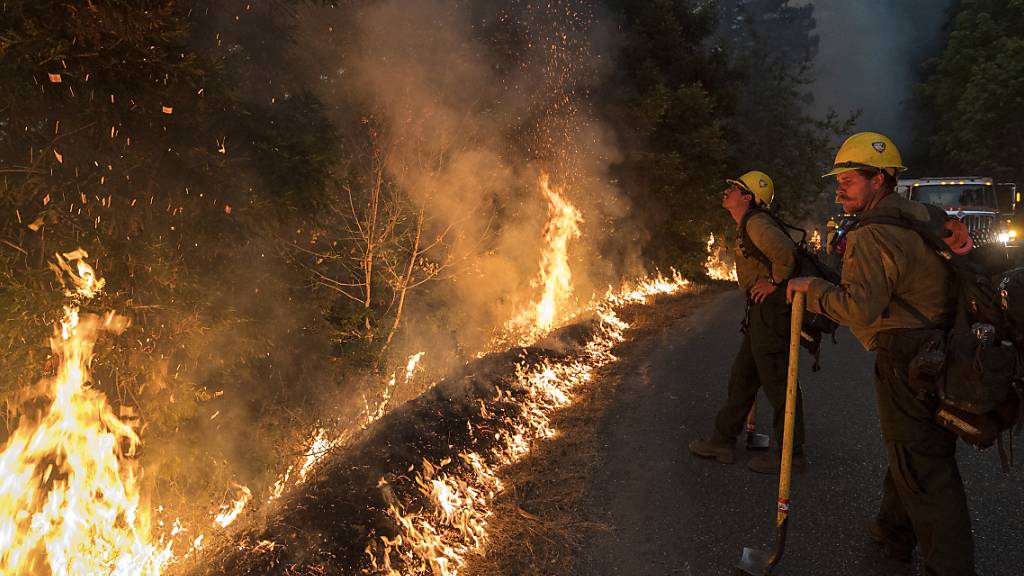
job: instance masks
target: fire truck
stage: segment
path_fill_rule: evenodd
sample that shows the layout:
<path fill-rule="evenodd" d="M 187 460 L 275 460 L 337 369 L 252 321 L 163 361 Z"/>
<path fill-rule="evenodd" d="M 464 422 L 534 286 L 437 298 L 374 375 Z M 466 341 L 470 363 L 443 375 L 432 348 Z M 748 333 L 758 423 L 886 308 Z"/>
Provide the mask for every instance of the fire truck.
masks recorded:
<path fill-rule="evenodd" d="M 1022 199 L 1014 183 L 997 183 L 990 177 L 965 176 L 961 177 L 934 177 L 911 179 L 899 179 L 896 192 L 907 198 L 941 207 L 952 217 L 965 223 L 976 249 L 984 252 L 985 259 L 995 269 L 1005 269 L 1018 265 L 1019 254 L 1018 243 L 1024 243 L 1024 231 L 1015 219 L 1015 209 Z"/>

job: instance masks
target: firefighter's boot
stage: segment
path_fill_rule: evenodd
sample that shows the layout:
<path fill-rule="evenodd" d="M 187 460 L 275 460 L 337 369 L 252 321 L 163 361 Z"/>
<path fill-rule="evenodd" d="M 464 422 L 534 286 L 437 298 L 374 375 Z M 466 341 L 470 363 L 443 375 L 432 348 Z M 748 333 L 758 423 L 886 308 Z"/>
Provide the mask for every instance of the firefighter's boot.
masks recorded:
<path fill-rule="evenodd" d="M 751 459 L 748 463 L 748 468 L 752 471 L 763 474 L 776 475 L 780 474 L 781 462 L 781 452 L 778 450 L 771 450 L 770 452 L 759 455 Z M 794 469 L 803 468 L 806 464 L 802 446 L 793 447 L 792 465 Z"/>
<path fill-rule="evenodd" d="M 688 445 L 689 451 L 698 457 L 714 459 L 718 462 L 725 464 L 732 464 L 735 460 L 735 441 L 730 441 L 720 438 L 716 433 L 710 439 L 698 439 L 691 441 Z"/>

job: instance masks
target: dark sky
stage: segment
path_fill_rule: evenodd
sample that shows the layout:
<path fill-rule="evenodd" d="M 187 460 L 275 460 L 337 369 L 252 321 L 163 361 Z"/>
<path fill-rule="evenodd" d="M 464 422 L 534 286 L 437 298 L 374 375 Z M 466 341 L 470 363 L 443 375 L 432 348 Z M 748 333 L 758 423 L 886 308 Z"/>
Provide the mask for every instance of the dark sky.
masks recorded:
<path fill-rule="evenodd" d="M 911 122 L 908 99 L 912 97 L 913 86 L 919 79 L 919 68 L 923 61 L 940 53 L 946 12 L 952 0 L 813 0 L 820 39 L 820 50 L 814 72 L 816 80 L 813 86 L 815 102 L 812 112 L 822 116 L 830 107 L 843 114 L 848 110 L 863 109 L 856 129 L 881 132 L 893 138 L 897 145 L 907 149 L 911 146 Z M 793 4 L 802 4 L 807 2 L 798 0 Z M 915 151 L 906 149 L 904 155 Z"/>

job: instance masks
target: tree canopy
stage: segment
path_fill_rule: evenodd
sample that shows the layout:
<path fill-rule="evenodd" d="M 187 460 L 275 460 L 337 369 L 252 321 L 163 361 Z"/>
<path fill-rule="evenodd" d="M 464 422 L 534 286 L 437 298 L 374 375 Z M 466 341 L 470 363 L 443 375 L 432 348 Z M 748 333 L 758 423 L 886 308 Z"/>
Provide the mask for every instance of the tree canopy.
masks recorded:
<path fill-rule="evenodd" d="M 932 164 L 942 172 L 990 176 L 1020 183 L 1024 178 L 1024 3 L 1020 0 L 962 0 L 952 11 L 948 41 L 942 54 L 925 65 L 925 79 L 919 87 L 917 102 L 926 130 Z"/>

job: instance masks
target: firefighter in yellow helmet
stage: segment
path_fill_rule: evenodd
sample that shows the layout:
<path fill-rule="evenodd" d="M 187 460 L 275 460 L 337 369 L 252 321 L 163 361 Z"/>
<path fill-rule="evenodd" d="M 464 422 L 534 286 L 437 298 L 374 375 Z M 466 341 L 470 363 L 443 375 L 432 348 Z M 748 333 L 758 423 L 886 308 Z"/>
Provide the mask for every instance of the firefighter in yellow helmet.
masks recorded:
<path fill-rule="evenodd" d="M 736 179 L 726 180 L 729 186 L 723 193 L 722 204 L 738 225 L 734 247 L 738 283 L 747 300 L 741 345 L 733 363 L 725 402 L 717 414 L 710 438 L 692 440 L 687 447 L 696 456 L 715 459 L 723 464 L 735 461 L 735 440 L 743 428 L 749 411 L 755 400 L 759 388 L 763 388 L 773 408 L 773 427 L 776 449 L 750 460 L 747 467 L 756 472 L 777 475 L 779 468 L 785 409 L 791 307 L 785 302 L 785 290 L 779 288 L 793 273 L 795 266 L 795 245 L 792 239 L 766 211 L 774 198 L 774 186 L 770 177 L 762 171 L 750 171 Z M 797 416 L 794 444 L 794 464 L 803 465 L 803 429 L 802 398 L 798 393 Z"/>
<path fill-rule="evenodd" d="M 742 191 L 753 196 L 753 200 L 756 206 L 764 208 L 769 208 L 774 198 L 774 184 L 771 178 L 763 172 L 755 170 L 744 174 L 737 179 L 727 179 L 726 183 L 736 187 Z"/>
<path fill-rule="evenodd" d="M 807 310 L 827 315 L 849 327 L 867 350 L 876 352 L 875 390 L 888 463 L 879 512 L 867 525 L 868 535 L 882 546 L 885 556 L 909 562 L 914 547 L 919 545 L 925 566 L 924 574 L 935 576 L 975 576 L 972 534 L 964 490 L 955 457 L 956 435 L 934 422 L 939 399 L 918 396 L 909 386 L 909 363 L 929 338 L 944 336 L 956 309 L 949 268 L 915 231 L 898 225 L 866 221 L 869 216 L 890 215 L 928 220 L 926 207 L 895 193 L 896 175 L 905 169 L 898 149 L 890 139 L 878 133 L 862 132 L 847 139 L 836 156 L 833 169 L 824 176 L 837 178 L 836 197 L 847 213 L 855 214 L 866 223 L 847 232 L 841 282 L 838 286 L 816 278 L 795 278 L 788 283 L 787 297 L 798 291 L 807 293 Z"/>

